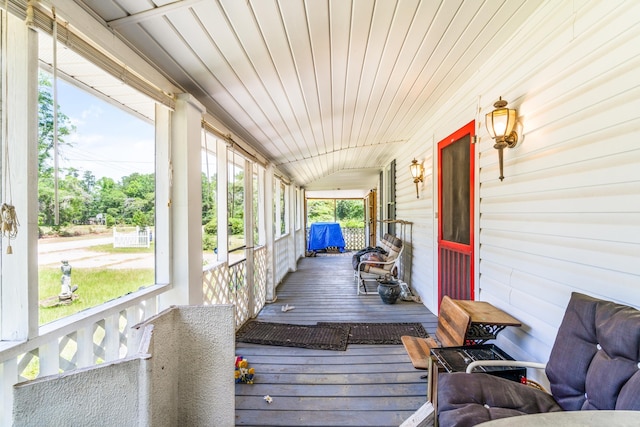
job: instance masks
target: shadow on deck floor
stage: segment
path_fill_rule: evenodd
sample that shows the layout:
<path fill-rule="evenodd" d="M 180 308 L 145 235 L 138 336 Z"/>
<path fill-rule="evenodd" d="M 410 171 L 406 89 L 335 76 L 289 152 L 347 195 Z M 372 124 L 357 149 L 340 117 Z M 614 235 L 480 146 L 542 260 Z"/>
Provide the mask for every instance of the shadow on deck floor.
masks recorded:
<path fill-rule="evenodd" d="M 426 380 L 421 378 L 427 372 L 414 369 L 402 345 L 349 345 L 345 352 L 236 343 L 236 354 L 244 356 L 256 371 L 255 384 L 236 384 L 236 425 L 253 426 L 398 426 L 426 402 Z M 263 321 L 302 324 L 313 324 L 324 321 L 339 322 L 420 322 L 432 336 L 435 332 L 437 318 L 420 303 L 399 301 L 392 305 L 384 304 L 378 295 L 357 295 L 350 256 L 319 256 L 300 260 L 297 271 L 289 274 L 277 289 L 277 301 L 264 307 L 257 319 Z M 296 309 L 282 313 L 281 307 L 288 304 Z M 273 399 L 271 405 L 263 399 L 267 394 Z"/>

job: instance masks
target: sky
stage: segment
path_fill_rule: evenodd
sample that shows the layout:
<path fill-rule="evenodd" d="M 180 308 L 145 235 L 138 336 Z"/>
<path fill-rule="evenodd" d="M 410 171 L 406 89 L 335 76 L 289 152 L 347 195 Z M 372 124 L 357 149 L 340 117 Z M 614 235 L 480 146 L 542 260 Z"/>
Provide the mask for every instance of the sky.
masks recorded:
<path fill-rule="evenodd" d="M 80 178 L 84 171 L 91 171 L 97 179 L 107 176 L 119 182 L 122 177 L 135 172 L 142 173 L 154 173 L 154 126 L 141 119 L 65 82 L 61 78 L 58 82 L 58 98 L 59 112 L 66 114 L 76 127 L 76 132 L 69 136 L 64 137 L 65 142 L 72 142 L 72 147 L 64 145 L 60 149 L 61 153 L 60 168 L 72 167 L 81 170 Z"/>

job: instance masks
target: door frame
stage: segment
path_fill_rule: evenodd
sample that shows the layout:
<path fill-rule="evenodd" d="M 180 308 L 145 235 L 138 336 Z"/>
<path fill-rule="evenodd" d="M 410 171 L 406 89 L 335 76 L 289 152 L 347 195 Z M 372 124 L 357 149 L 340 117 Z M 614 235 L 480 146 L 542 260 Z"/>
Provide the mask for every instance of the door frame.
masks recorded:
<path fill-rule="evenodd" d="M 435 149 L 438 165 L 437 200 L 438 212 L 436 224 L 437 230 L 437 236 L 435 256 L 436 262 L 436 276 L 438 285 L 436 299 L 438 309 L 442 298 L 442 288 L 440 266 L 440 251 L 442 239 L 442 161 L 441 150 L 447 146 L 468 134 L 470 138 L 469 167 L 470 180 L 469 187 L 469 222 L 469 227 L 470 233 L 468 246 L 452 242 L 447 242 L 444 246 L 453 249 L 462 249 L 470 251 L 471 258 L 469 266 L 470 270 L 470 286 L 469 293 L 471 299 L 475 299 L 476 289 L 475 291 L 476 273 L 477 251 L 475 238 L 476 230 L 475 211 L 476 213 L 476 191 L 477 179 L 475 157 L 475 119 L 468 123 L 435 144 Z"/>

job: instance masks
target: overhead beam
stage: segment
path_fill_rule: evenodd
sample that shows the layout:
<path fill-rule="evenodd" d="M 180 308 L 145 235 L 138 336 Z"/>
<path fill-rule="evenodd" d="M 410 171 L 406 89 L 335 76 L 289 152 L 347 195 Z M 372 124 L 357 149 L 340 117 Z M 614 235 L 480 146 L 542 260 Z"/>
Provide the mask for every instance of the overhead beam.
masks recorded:
<path fill-rule="evenodd" d="M 109 21 L 106 22 L 108 26 L 116 30 L 120 27 L 131 24 L 138 23 L 151 18 L 167 14 L 169 12 L 180 9 L 190 7 L 195 4 L 199 3 L 203 0 L 180 0 L 168 4 L 150 9 L 121 18 Z"/>

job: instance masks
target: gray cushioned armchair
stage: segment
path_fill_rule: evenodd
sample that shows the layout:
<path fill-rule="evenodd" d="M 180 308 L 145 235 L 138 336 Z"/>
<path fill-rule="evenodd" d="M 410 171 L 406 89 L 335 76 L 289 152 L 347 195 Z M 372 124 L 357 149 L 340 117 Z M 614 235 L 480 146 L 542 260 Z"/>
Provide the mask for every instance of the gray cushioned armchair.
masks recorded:
<path fill-rule="evenodd" d="M 471 426 L 494 419 L 527 414 L 567 410 L 640 410 L 640 311 L 630 307 L 573 292 L 561 324 L 545 370 L 550 383 L 551 394 L 522 384 L 481 373 L 443 373 L 438 376 L 438 419 L 440 427 L 457 426 Z"/>

